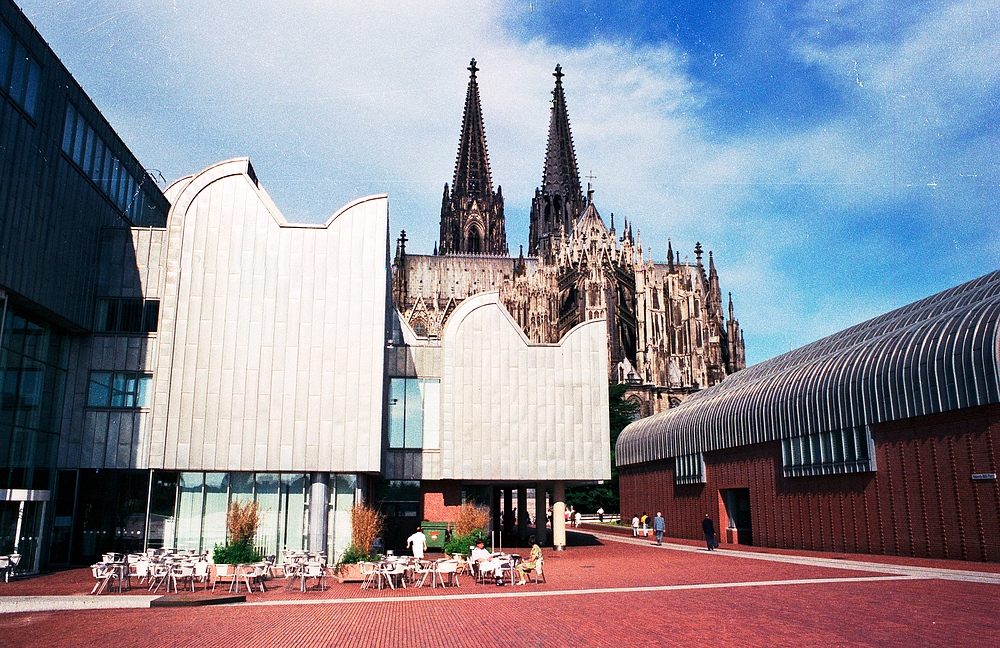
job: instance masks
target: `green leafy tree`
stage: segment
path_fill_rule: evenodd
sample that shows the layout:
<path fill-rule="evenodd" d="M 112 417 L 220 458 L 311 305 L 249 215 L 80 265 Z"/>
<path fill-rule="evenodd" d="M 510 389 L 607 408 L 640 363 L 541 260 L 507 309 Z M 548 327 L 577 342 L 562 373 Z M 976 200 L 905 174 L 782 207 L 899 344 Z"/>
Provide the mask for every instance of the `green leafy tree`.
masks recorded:
<path fill-rule="evenodd" d="M 615 448 L 620 432 L 638 416 L 638 404 L 625 399 L 627 385 L 623 383 L 616 383 L 609 386 L 609 426 L 611 461 L 611 479 L 603 484 L 569 487 L 566 493 L 567 504 L 581 511 L 594 512 L 602 506 L 608 514 L 619 511 L 619 497 L 618 472 L 615 462 Z"/>

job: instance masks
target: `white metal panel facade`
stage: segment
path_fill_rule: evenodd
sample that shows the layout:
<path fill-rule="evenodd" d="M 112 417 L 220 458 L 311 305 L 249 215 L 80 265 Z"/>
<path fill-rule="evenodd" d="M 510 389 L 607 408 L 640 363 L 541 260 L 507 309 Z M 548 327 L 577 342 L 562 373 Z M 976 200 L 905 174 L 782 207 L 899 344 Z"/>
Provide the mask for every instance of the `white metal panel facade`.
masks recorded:
<path fill-rule="evenodd" d="M 153 398 L 153 427 L 149 449 L 150 467 L 181 470 L 375 472 L 380 468 L 388 245 L 387 197 L 371 196 L 351 203 L 321 225 L 288 224 L 259 185 L 247 158 L 226 161 L 180 181 L 165 192 L 174 202 L 168 217 L 166 267 Z"/>
<path fill-rule="evenodd" d="M 607 329 L 605 320 L 591 320 L 576 327 L 557 344 L 545 345 L 530 342 L 500 302 L 498 293 L 486 293 L 465 300 L 451 316 L 442 336 L 443 360 L 441 384 L 441 478 L 469 480 L 598 480 L 610 478 Z"/>

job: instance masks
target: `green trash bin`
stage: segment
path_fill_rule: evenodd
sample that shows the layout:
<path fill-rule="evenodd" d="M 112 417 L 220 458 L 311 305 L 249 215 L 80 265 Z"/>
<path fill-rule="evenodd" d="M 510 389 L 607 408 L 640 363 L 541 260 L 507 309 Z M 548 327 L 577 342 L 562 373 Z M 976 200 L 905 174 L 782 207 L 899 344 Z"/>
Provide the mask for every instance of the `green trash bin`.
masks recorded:
<path fill-rule="evenodd" d="M 427 545 L 428 549 L 435 549 L 443 551 L 445 546 L 448 526 L 449 522 L 441 522 L 423 521 L 421 525 L 424 534 L 427 539 Z"/>

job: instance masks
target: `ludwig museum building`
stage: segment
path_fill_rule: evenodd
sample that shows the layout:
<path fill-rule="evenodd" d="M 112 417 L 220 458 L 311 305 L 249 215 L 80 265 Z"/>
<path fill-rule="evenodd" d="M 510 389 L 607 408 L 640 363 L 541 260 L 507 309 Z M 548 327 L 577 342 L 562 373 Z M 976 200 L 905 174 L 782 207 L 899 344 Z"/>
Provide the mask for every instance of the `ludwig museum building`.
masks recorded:
<path fill-rule="evenodd" d="M 398 534 L 424 519 L 448 520 L 464 498 L 475 492 L 498 512 L 500 488 L 524 516 L 527 489 L 551 493 L 553 509 L 560 511 L 565 486 L 610 478 L 608 410 L 609 338 L 606 319 L 588 317 L 547 341 L 530 340 L 495 292 L 482 291 L 456 305 L 435 335 L 418 338 L 393 304 L 387 196 L 368 196 L 346 205 L 321 224 L 286 222 L 246 158 L 226 160 L 160 189 L 13 2 L 0 0 L 0 531 L 0 553 L 20 552 L 26 572 L 47 564 L 91 562 L 102 553 L 166 546 L 205 550 L 224 540 L 228 503 L 255 500 L 263 513 L 257 544 L 271 554 L 283 548 L 323 550 L 334 560 L 350 542 L 350 508 L 362 500 L 381 502 Z M 559 523 L 552 531 L 556 546 L 566 543 Z M 537 497 L 536 505 L 544 520 L 546 497 Z"/>

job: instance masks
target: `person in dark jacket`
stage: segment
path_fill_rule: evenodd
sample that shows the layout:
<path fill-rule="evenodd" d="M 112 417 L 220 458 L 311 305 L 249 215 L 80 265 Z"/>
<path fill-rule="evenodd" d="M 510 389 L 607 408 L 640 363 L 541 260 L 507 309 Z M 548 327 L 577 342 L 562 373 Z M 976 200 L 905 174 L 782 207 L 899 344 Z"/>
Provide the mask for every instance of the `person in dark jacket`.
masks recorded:
<path fill-rule="evenodd" d="M 662 541 L 665 530 L 665 522 L 661 512 L 658 511 L 655 518 L 653 520 L 653 528 L 657 541 L 657 545 L 662 545 Z"/>
<path fill-rule="evenodd" d="M 707 512 L 702 522 L 702 525 L 708 550 L 710 551 L 717 547 L 715 539 L 715 532 L 714 523 L 709 514 Z"/>

